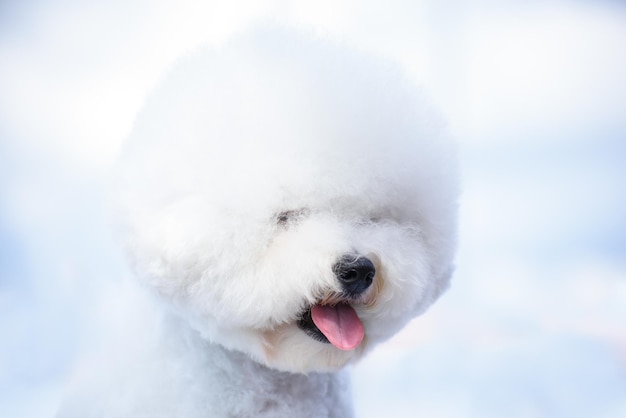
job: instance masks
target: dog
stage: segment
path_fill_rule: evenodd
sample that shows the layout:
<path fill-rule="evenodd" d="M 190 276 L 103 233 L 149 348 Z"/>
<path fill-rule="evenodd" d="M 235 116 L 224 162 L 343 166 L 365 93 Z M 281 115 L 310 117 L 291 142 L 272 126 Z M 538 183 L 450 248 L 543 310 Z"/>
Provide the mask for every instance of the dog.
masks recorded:
<path fill-rule="evenodd" d="M 357 49 L 297 30 L 268 26 L 235 37 L 220 47 L 205 48 L 179 61 L 146 100 L 115 167 L 112 185 L 113 212 L 118 234 L 139 284 L 150 296 L 144 316 L 153 324 L 126 338 L 117 353 L 101 365 L 105 383 L 77 391 L 60 411 L 60 417 L 350 417 L 353 413 L 347 368 L 428 308 L 448 286 L 454 267 L 458 191 L 456 153 L 440 115 L 396 65 Z"/>

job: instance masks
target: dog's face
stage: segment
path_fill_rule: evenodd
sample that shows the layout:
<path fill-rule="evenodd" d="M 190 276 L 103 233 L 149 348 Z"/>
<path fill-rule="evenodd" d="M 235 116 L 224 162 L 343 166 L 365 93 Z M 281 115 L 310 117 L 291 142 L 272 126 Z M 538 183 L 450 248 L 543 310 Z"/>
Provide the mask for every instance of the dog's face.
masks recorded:
<path fill-rule="evenodd" d="M 117 212 L 126 244 L 138 277 L 166 300 L 210 341 L 247 353 L 271 367 L 289 371 L 336 370 L 393 334 L 429 306 L 446 287 L 451 273 L 455 239 L 456 185 L 454 163 L 446 140 L 441 141 L 437 119 L 422 102 L 421 96 L 396 73 L 359 53 L 272 29 L 235 42 L 219 52 L 204 52 L 179 64 L 150 99 L 139 117 L 117 169 L 115 187 Z"/>

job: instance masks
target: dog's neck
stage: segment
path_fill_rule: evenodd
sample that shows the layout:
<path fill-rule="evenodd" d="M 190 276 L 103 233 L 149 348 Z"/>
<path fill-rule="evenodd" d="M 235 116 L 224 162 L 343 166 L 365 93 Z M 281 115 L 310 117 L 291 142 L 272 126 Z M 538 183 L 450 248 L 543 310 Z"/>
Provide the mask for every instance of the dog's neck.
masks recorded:
<path fill-rule="evenodd" d="M 181 388 L 192 388 L 180 394 L 182 403 L 191 402 L 194 406 L 188 410 L 203 410 L 207 413 L 201 416 L 267 417 L 352 417 L 351 396 L 347 371 L 335 373 L 320 373 L 298 374 L 278 371 L 267 367 L 251 359 L 248 355 L 227 349 L 219 345 L 208 342 L 183 322 L 170 318 L 166 323 L 167 348 L 166 357 L 170 357 L 176 369 L 174 379 Z"/>

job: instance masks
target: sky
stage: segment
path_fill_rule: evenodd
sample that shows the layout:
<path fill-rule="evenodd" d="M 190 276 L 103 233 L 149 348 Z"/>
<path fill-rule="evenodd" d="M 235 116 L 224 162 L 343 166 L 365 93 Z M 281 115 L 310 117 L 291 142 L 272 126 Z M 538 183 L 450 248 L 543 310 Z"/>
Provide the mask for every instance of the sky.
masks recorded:
<path fill-rule="evenodd" d="M 626 6 L 617 1 L 554 0 L 542 1 L 407 1 L 194 1 L 123 1 L 33 0 L 25 2 L 0 2 L 0 336 L 0 417 L 48 417 L 54 415 L 79 353 L 101 341 L 99 327 L 106 325 L 113 308 L 98 301 L 129 275 L 110 233 L 101 197 L 107 174 L 145 96 L 176 59 L 203 44 L 216 45 L 260 18 L 303 26 L 396 61 L 428 92 L 447 117 L 450 132 L 458 139 L 463 174 L 457 270 L 451 288 L 428 312 L 353 368 L 353 391 L 358 417 L 626 417 L 626 78 Z"/>

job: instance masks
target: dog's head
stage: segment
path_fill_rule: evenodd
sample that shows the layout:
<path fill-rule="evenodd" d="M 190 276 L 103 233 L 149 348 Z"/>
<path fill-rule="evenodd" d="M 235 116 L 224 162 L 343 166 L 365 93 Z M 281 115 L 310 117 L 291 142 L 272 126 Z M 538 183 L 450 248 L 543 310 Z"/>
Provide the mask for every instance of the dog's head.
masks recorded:
<path fill-rule="evenodd" d="M 136 123 L 116 170 L 115 194 L 122 235 L 139 279 L 161 296 L 210 341 L 247 353 L 269 366 L 291 371 L 336 370 L 393 334 L 432 303 L 446 287 L 451 274 L 456 224 L 456 171 L 450 143 L 442 137 L 440 121 L 419 92 L 391 66 L 353 50 L 281 30 L 262 30 L 233 41 L 219 50 L 202 51 L 179 63 L 149 98 Z"/>

